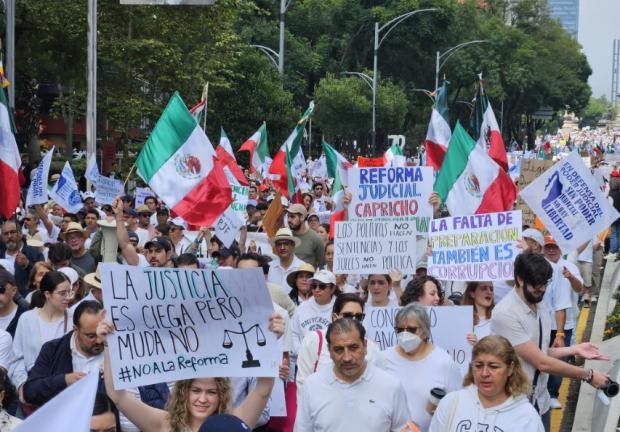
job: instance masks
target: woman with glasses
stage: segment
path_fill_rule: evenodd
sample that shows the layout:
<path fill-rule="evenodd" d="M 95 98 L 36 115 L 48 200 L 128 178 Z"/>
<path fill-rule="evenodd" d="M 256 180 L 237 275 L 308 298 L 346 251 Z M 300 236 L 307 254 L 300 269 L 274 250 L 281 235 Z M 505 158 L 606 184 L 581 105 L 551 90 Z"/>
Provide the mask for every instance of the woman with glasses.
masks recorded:
<path fill-rule="evenodd" d="M 411 303 L 398 311 L 395 318 L 395 329 L 397 340 L 397 345 L 388 349 L 383 352 L 386 358 L 385 370 L 393 374 L 401 380 L 406 393 L 410 418 L 420 430 L 427 431 L 431 420 L 431 415 L 426 409 L 431 389 L 442 388 L 446 393 L 462 388 L 462 378 L 458 367 L 448 354 L 443 348 L 437 347 L 430 341 L 430 320 L 425 306 L 417 303 Z"/>
<path fill-rule="evenodd" d="M 43 307 L 29 310 L 21 315 L 18 322 L 13 343 L 13 349 L 17 366 L 17 373 L 25 374 L 33 367 L 42 346 L 45 342 L 61 337 L 72 329 L 71 317 L 68 311 L 69 299 L 71 288 L 70 281 L 66 275 L 58 271 L 50 271 L 43 276 L 40 282 L 40 290 L 45 300 Z M 21 382 L 14 382 L 18 387 Z M 26 377 L 22 376 L 24 381 Z"/>
<path fill-rule="evenodd" d="M 333 362 L 330 356 L 325 337 L 325 330 L 315 330 L 317 331 L 307 333 L 300 348 L 297 361 L 297 385 L 298 395 L 307 377 L 320 369 L 333 366 Z M 356 294 L 348 293 L 337 295 L 333 307 L 331 317 L 333 321 L 342 318 L 356 319 L 362 323 L 365 317 L 364 308 L 364 302 Z M 385 363 L 385 358 L 380 349 L 375 342 L 371 340 L 367 340 L 367 361 L 383 368 Z"/>
<path fill-rule="evenodd" d="M 287 328 L 286 339 L 286 343 L 290 353 L 296 355 L 303 339 L 308 332 L 327 329 L 332 319 L 331 314 L 337 293 L 335 274 L 325 270 L 320 270 L 313 275 L 309 282 L 309 285 L 312 293 L 312 297 L 299 305 Z"/>
<path fill-rule="evenodd" d="M 482 339 L 474 346 L 469 370 L 464 380 L 465 388 L 447 395 L 440 402 L 430 424 L 429 432 L 456 432 L 462 430 L 463 425 L 469 425 L 468 430 L 490 430 L 543 432 L 544 428 L 540 417 L 528 400 L 529 380 L 522 367 L 518 356 L 508 340 L 500 336 L 489 336 Z"/>
<path fill-rule="evenodd" d="M 473 306 L 474 324 L 474 334 L 477 340 L 481 340 L 482 338 L 491 334 L 491 315 L 494 305 L 493 282 L 468 282 L 463 297 L 462 305 L 469 305 Z"/>

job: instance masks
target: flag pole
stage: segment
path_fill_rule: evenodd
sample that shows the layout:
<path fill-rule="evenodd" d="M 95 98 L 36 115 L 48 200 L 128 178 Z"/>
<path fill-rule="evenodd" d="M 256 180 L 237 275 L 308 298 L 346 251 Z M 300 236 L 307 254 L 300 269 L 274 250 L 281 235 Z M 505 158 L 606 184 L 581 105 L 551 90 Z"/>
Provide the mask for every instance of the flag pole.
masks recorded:
<path fill-rule="evenodd" d="M 208 95 L 209 83 L 208 80 L 203 90 L 203 100 L 205 101 L 204 112 L 203 125 L 203 129 L 206 134 L 206 126 L 208 111 Z"/>
<path fill-rule="evenodd" d="M 134 163 L 131 168 L 129 174 L 128 174 L 124 183 L 123 187 L 124 191 L 126 187 L 129 179 L 131 176 L 134 170 L 135 170 L 136 164 Z"/>

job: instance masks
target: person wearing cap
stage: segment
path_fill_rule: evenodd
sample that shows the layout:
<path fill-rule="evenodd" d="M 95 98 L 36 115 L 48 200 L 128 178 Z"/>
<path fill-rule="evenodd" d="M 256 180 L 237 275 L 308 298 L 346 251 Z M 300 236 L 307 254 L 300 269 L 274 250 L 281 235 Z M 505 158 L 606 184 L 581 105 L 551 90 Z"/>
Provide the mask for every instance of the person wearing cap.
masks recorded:
<path fill-rule="evenodd" d="M 319 238 L 324 241 L 323 237 L 320 236 L 319 232 L 319 228 L 321 228 L 320 220 L 319 217 L 316 212 L 312 211 L 308 215 L 307 219 L 309 228 L 318 234 L 319 234 Z"/>
<path fill-rule="evenodd" d="M 86 240 L 89 236 L 88 232 L 84 230 L 80 224 L 76 222 L 69 223 L 65 232 L 60 235 L 61 240 L 65 241 L 72 251 L 71 266 L 76 267 L 82 270 L 83 274 L 94 272 L 96 269 L 96 260 L 85 247 Z"/>
<path fill-rule="evenodd" d="M 599 388 L 607 383 L 608 378 L 604 373 L 591 369 L 587 370 L 559 360 L 572 355 L 578 355 L 588 359 L 604 360 L 608 358 L 600 353 L 596 345 L 589 343 L 582 343 L 574 346 L 558 348 L 550 347 L 551 321 L 550 314 L 543 300 L 547 286 L 553 278 L 553 267 L 543 255 L 525 251 L 517 256 L 514 265 L 515 287 L 493 308 L 491 322 L 491 333 L 507 338 L 515 349 L 532 386 L 531 400 L 541 416 L 546 429 L 550 430 L 550 398 L 547 388 L 547 383 L 549 374 L 583 380 L 594 387 Z"/>
<path fill-rule="evenodd" d="M 172 245 L 169 239 L 165 237 L 155 237 L 147 242 L 144 246 L 145 255 L 138 253 L 135 247 L 130 240 L 128 232 L 124 222 L 124 205 L 122 199 L 116 198 L 113 203 L 113 208 L 115 212 L 116 223 L 115 223 L 118 246 L 125 264 L 143 267 L 151 266 L 154 267 L 172 267 Z"/>
<path fill-rule="evenodd" d="M 318 330 L 326 330 L 331 322 L 332 316 L 332 311 L 336 296 L 338 294 L 335 275 L 327 270 L 320 270 L 315 273 L 310 280 L 309 286 L 312 292 L 312 297 L 298 306 L 296 312 L 293 316 L 287 330 L 286 345 L 287 349 L 290 353 L 297 354 L 302 341 L 307 333 Z"/>
<path fill-rule="evenodd" d="M 242 419 L 230 414 L 216 414 L 218 415 L 211 416 L 203 423 L 198 432 L 249 432 L 252 430 Z"/>
<path fill-rule="evenodd" d="M 163 207 L 158 208 L 156 212 L 156 221 L 155 225 L 157 226 L 161 224 L 168 224 L 169 217 L 170 215 L 169 210 L 165 207 L 161 206 Z"/>
<path fill-rule="evenodd" d="M 291 204 L 287 210 L 287 223 L 296 238 L 300 239 L 300 243 L 295 250 L 295 254 L 302 260 L 312 265 L 316 268 L 324 265 L 324 246 L 323 242 L 316 232 L 310 229 L 306 223 L 307 211 L 305 207 L 301 204 Z"/>
<path fill-rule="evenodd" d="M 145 241 L 155 236 L 155 226 L 151 222 L 151 218 L 154 214 L 146 204 L 141 205 L 143 206 L 138 207 L 136 211 L 138 215 L 138 224 L 139 228 L 147 231 L 148 237 Z"/>
<path fill-rule="evenodd" d="M 406 426 L 408 418 L 407 399 L 401 383 L 402 378 L 396 378 L 366 361 L 367 349 L 366 332 L 362 324 L 356 319 L 340 318 L 330 324 L 325 337 L 330 356 L 334 364 L 333 368 L 324 368 L 308 377 L 301 391 L 294 432 L 349 432 L 354 431 L 397 432 Z"/>
<path fill-rule="evenodd" d="M 291 273 L 297 270 L 304 262 L 295 255 L 296 247 L 300 244 L 300 240 L 292 234 L 291 230 L 287 228 L 280 228 L 273 239 L 269 239 L 270 244 L 274 247 L 277 258 L 271 261 L 268 277 L 268 281 L 282 287 L 287 294 L 293 289 L 288 284 L 286 278 Z"/>
<path fill-rule="evenodd" d="M 175 256 L 179 256 L 183 253 L 191 246 L 192 242 L 185 237 L 184 233 L 187 228 L 187 222 L 180 217 L 176 217 L 169 222 L 170 227 L 170 231 L 169 236 L 172 242 L 174 250 Z"/>
<path fill-rule="evenodd" d="M 0 259 L 4 259 L 13 264 L 15 278 L 19 295 L 24 298 L 27 294 L 27 283 L 30 272 L 35 262 L 44 261 L 43 255 L 38 249 L 25 244 L 18 226 L 16 222 L 12 220 L 7 220 L 2 225 L 2 242 L 0 242 Z"/>
<path fill-rule="evenodd" d="M 579 295 L 583 288 L 583 280 L 576 265 L 562 258 L 562 253 L 557 243 L 550 234 L 544 237 L 543 253 L 553 270 L 553 275 L 542 299 L 550 313 L 551 328 L 550 335 L 551 347 L 561 348 L 570 345 L 573 331 L 576 325 L 576 318 L 572 307 L 577 305 Z M 549 375 L 548 388 L 551 399 L 550 403 L 552 409 L 559 409 L 561 405 L 558 400 L 561 377 Z"/>
<path fill-rule="evenodd" d="M 149 233 L 146 229 L 141 228 L 138 224 L 138 213 L 132 208 L 123 208 L 123 217 L 126 224 L 127 230 L 136 233 L 139 239 L 138 246 L 143 246 L 151 237 Z"/>

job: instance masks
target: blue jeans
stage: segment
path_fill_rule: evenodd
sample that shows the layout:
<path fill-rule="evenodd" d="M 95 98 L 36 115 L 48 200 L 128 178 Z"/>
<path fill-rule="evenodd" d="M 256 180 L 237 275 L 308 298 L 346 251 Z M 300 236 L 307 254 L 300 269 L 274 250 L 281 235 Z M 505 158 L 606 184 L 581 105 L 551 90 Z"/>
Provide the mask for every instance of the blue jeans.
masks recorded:
<path fill-rule="evenodd" d="M 610 243 L 610 247 L 609 252 L 611 253 L 615 253 L 619 251 L 620 243 L 620 225 L 614 224 L 612 224 L 611 227 Z"/>
<path fill-rule="evenodd" d="M 557 398 L 559 394 L 559 390 L 562 381 L 562 377 L 551 375 L 549 375 L 547 387 L 551 398 Z M 572 337 L 573 329 L 564 330 L 565 335 L 564 338 L 565 346 L 570 346 L 571 341 Z M 551 334 L 551 343 L 553 343 L 557 331 L 552 329 Z"/>

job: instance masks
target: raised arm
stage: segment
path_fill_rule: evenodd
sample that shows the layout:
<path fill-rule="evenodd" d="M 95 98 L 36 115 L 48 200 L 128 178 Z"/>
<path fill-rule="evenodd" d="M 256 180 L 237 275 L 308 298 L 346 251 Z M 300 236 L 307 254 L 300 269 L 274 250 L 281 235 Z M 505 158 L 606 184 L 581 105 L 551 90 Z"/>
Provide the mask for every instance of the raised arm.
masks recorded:
<path fill-rule="evenodd" d="M 114 390 L 109 352 L 108 347 L 107 336 L 113 332 L 113 327 L 111 322 L 104 320 L 99 323 L 97 330 L 97 335 L 103 340 L 104 346 L 104 381 L 107 394 L 117 407 L 139 430 L 153 432 L 167 432 L 170 430 L 167 411 L 151 407 L 124 390 Z"/>
<path fill-rule="evenodd" d="M 119 196 L 113 201 L 113 209 L 115 213 L 116 225 L 116 232 L 118 244 L 122 254 L 129 265 L 139 265 L 139 259 L 138 254 L 135 248 L 131 243 L 129 239 L 123 216 L 123 203 Z"/>

